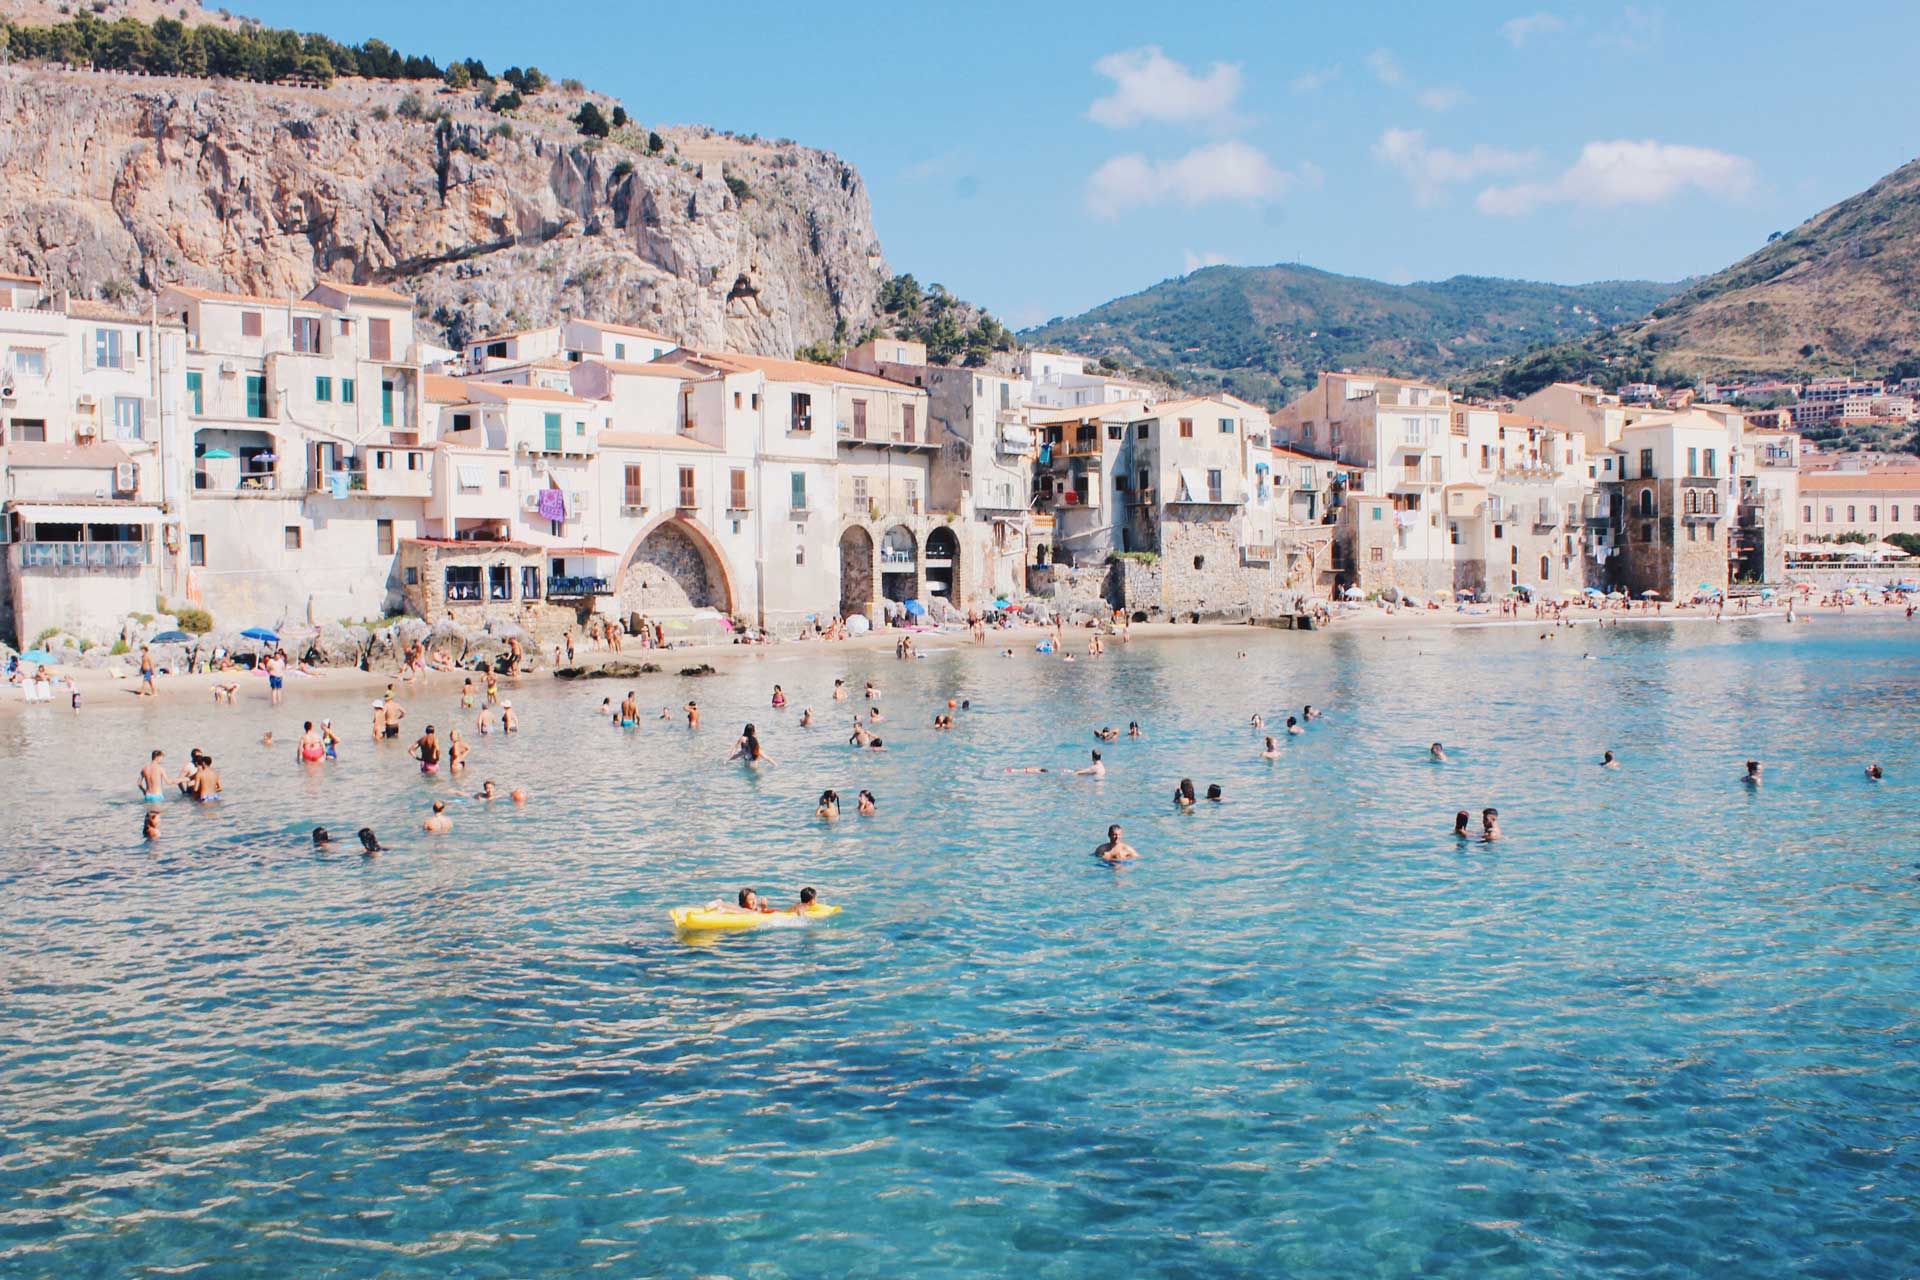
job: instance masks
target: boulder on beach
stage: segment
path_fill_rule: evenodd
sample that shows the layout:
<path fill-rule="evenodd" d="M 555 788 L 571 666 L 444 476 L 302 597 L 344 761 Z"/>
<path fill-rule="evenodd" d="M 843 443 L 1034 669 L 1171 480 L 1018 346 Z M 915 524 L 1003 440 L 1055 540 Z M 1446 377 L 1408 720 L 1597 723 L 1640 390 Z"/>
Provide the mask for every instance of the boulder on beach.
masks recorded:
<path fill-rule="evenodd" d="M 642 675 L 659 673 L 661 669 L 656 663 L 638 663 L 622 660 L 614 660 L 596 667 L 571 666 L 559 668 L 552 673 L 555 678 L 570 680 L 627 678 Z"/>
<path fill-rule="evenodd" d="M 696 666 L 682 668 L 678 674 L 684 677 L 695 677 L 715 675 L 719 673 L 709 664 L 703 663 Z"/>

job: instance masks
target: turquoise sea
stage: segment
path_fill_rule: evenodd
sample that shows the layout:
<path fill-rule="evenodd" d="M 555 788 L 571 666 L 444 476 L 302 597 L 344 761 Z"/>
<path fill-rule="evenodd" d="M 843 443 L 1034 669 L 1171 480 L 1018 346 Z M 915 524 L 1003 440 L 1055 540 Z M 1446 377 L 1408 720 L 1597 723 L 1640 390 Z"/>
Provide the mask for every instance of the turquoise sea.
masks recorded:
<path fill-rule="evenodd" d="M 526 731 L 479 740 L 466 778 L 422 780 L 396 745 L 371 742 L 367 698 L 313 682 L 277 713 L 252 686 L 240 707 L 39 706 L 0 720 L 0 1275 L 149 1276 L 1908 1276 L 1920 1273 L 1920 667 L 1920 629 L 1899 620 L 1584 628 L 1544 641 L 1535 627 L 1423 635 L 1238 633 L 1134 644 L 1079 662 L 955 645 L 914 663 L 841 650 L 766 650 L 736 676 L 636 680 L 649 713 L 698 697 L 707 726 L 606 727 L 595 708 L 625 685 L 528 680 L 511 692 Z M 666 911 L 752 886 L 783 902 L 807 883 L 846 908 L 832 923 L 689 943 L 671 935 Z M 193 745 L 215 754 L 229 793 L 221 806 L 164 805 L 162 841 L 143 845 L 133 778 L 153 745 L 179 767 Z M 1084 763 L 1094 727 L 1140 720 L 1148 737 L 1109 744 L 1104 782 L 1004 770 Z M 845 728 L 866 678 L 883 686 L 885 752 L 849 749 Z M 292 761 L 303 715 L 343 725 L 344 760 L 311 770 Z M 377 861 L 308 847 L 311 826 L 374 827 L 393 850 Z M 1327 715 L 1264 762 L 1248 716 L 1279 718 L 1311 701 Z M 1507 839 L 1463 846 L 1448 836 L 1454 810 L 1498 806 Z M 1108 821 L 1121 821 L 1142 859 L 1118 871 L 1088 857 Z M 757 772 L 722 762 L 743 720 L 757 723 L 773 763 Z M 464 721 L 451 690 L 409 702 L 409 727 Z M 533 791 L 525 811 L 460 800 L 486 777 Z M 1168 801 L 1183 775 L 1227 797 L 1180 816 Z M 431 797 L 454 797 L 451 836 L 418 831 Z M 823 786 L 848 801 L 837 825 L 810 816 Z M 971 699 L 951 734 L 929 728 L 949 697 Z M 1739 782 L 1746 757 L 1766 760 L 1763 789 Z M 878 816 L 852 815 L 859 788 L 877 792 Z"/>

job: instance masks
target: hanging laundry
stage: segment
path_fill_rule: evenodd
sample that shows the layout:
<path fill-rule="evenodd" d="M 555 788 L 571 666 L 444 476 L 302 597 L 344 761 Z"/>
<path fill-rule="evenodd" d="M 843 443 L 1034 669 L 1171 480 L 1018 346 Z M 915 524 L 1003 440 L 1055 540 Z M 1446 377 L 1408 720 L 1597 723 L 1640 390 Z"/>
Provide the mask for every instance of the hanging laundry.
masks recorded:
<path fill-rule="evenodd" d="M 566 502 L 564 492 L 558 489 L 548 488 L 538 491 L 538 512 L 541 517 L 550 521 L 561 522 L 566 519 Z"/>

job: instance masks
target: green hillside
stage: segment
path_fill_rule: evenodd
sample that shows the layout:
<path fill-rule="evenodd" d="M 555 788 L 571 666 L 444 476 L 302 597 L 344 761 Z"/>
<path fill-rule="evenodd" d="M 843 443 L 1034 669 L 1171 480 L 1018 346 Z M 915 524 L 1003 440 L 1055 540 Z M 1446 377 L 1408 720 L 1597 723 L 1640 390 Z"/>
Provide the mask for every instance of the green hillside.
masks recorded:
<path fill-rule="evenodd" d="M 1640 319 L 1681 286 L 1635 280 L 1571 286 L 1468 276 L 1399 286 L 1287 264 L 1265 267 L 1209 267 L 1069 318 L 1057 318 L 1018 335 L 1025 346 L 1052 347 L 1173 371 L 1188 385 L 1218 387 L 1255 402 L 1276 405 L 1308 386 L 1319 369 L 1366 368 L 1440 379 L 1544 343 L 1579 341 L 1616 324 Z"/>

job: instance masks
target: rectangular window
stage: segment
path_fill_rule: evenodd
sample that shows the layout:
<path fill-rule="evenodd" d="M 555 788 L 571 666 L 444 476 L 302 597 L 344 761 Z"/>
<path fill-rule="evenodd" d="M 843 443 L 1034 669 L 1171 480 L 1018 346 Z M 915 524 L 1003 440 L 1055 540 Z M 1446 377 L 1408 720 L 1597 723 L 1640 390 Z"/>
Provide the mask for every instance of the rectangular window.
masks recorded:
<path fill-rule="evenodd" d="M 113 407 L 115 439 L 132 441 L 143 439 L 143 408 L 141 400 L 136 397 L 116 396 Z"/>
<path fill-rule="evenodd" d="M 343 378 L 341 382 L 341 394 L 340 399 L 343 404 L 350 404 L 355 403 L 355 383 L 353 379 Z"/>
<path fill-rule="evenodd" d="M 733 392 L 733 409 L 738 410 L 743 409 L 743 393 L 737 390 Z"/>
<path fill-rule="evenodd" d="M 906 504 L 909 513 L 918 514 L 920 509 L 918 479 L 910 477 L 905 480 Z"/>
<path fill-rule="evenodd" d="M 189 534 L 189 565 L 196 567 L 203 567 L 207 564 L 206 555 L 205 534 Z"/>
<path fill-rule="evenodd" d="M 790 477 L 790 507 L 793 512 L 804 513 L 807 509 L 807 497 L 806 476 L 804 472 L 794 471 Z"/>
<path fill-rule="evenodd" d="M 614 345 L 614 360 L 623 362 L 626 358 L 626 348 L 625 344 L 616 342 Z"/>
<path fill-rule="evenodd" d="M 302 546 L 302 529 L 298 526 L 290 525 L 284 527 L 284 549 L 294 551 L 300 550 Z"/>
<path fill-rule="evenodd" d="M 265 377 L 261 375 L 248 374 L 246 378 L 246 413 L 249 418 L 266 418 L 268 414 Z"/>
<path fill-rule="evenodd" d="M 1219 429 L 1222 434 L 1231 434 L 1234 430 L 1235 420 L 1231 418 L 1221 418 L 1219 421 Z"/>
<path fill-rule="evenodd" d="M 391 452 L 386 450 L 380 450 L 375 452 L 375 470 L 386 470 L 391 469 Z"/>
<path fill-rule="evenodd" d="M 852 492 L 853 500 L 856 505 L 866 505 L 869 501 L 868 477 L 855 475 L 852 479 Z"/>
<path fill-rule="evenodd" d="M 491 601 L 502 602 L 512 600 L 512 571 L 510 566 L 499 564 L 488 566 L 487 575 L 488 596 Z"/>
<path fill-rule="evenodd" d="M 750 394 L 750 407 L 753 411 L 757 411 L 761 408 L 760 401 L 760 394 L 756 392 Z"/>
<path fill-rule="evenodd" d="M 811 396 L 806 393 L 791 393 L 790 430 L 794 432 L 808 432 L 812 431 Z"/>
<path fill-rule="evenodd" d="M 11 352 L 11 363 L 14 373 L 19 376 L 40 378 L 46 375 L 46 354 L 43 350 L 16 348 Z"/>
<path fill-rule="evenodd" d="M 576 420 L 575 426 L 576 428 L 575 434 L 577 438 L 584 438 L 586 428 L 586 424 L 584 420 Z"/>
<path fill-rule="evenodd" d="M 1698 464 L 1698 449 L 1690 446 L 1687 450 L 1687 469 L 1686 473 L 1689 477 L 1699 475 Z"/>
<path fill-rule="evenodd" d="M 683 509 L 690 509 L 697 506 L 695 468 L 688 466 L 683 466 L 678 469 L 679 506 Z"/>
<path fill-rule="evenodd" d="M 547 452 L 559 452 L 563 446 L 561 414 L 555 412 L 544 413 L 543 425 L 544 429 L 543 447 Z"/>
<path fill-rule="evenodd" d="M 1111 441 L 1122 441 L 1124 437 L 1124 426 L 1121 424 L 1109 424 L 1107 428 L 1107 438 Z"/>
<path fill-rule="evenodd" d="M 369 323 L 369 359 L 383 361 L 391 358 L 391 322 L 386 319 L 371 319 Z"/>
<path fill-rule="evenodd" d="M 449 602 L 476 602 L 481 599 L 482 587 L 482 570 L 477 566 L 449 566 L 444 573 L 446 597 Z"/>
<path fill-rule="evenodd" d="M 1877 522 L 1879 518 L 1878 508 L 1877 504 L 1870 504 L 1868 510 L 1868 518 L 1869 522 Z"/>
<path fill-rule="evenodd" d="M 392 519 L 378 519 L 376 523 L 376 555 L 390 555 L 394 553 L 395 547 L 394 525 Z"/>
<path fill-rule="evenodd" d="M 1831 524 L 1835 519 L 1835 507 L 1828 504 L 1825 508 L 1825 521 Z"/>
<path fill-rule="evenodd" d="M 394 426 L 395 384 L 391 379 L 383 379 L 381 385 L 382 396 L 381 403 L 382 425 L 389 427 Z"/>
<path fill-rule="evenodd" d="M 1704 451 L 1704 475 L 1708 477 L 1715 477 L 1717 473 L 1717 451 L 1711 447 Z"/>
<path fill-rule="evenodd" d="M 315 379 L 315 389 L 314 394 L 316 402 L 327 403 L 332 401 L 332 377 L 318 376 Z"/>
<path fill-rule="evenodd" d="M 1223 472 L 1219 469 L 1209 469 L 1207 473 L 1207 481 L 1209 501 L 1219 504 L 1223 499 Z"/>
<path fill-rule="evenodd" d="M 526 600 L 536 600 L 541 598 L 541 572 L 538 566 L 532 565 L 521 566 L 521 599 Z"/>
<path fill-rule="evenodd" d="M 260 337 L 263 331 L 262 326 L 262 314 L 257 311 L 242 311 L 241 316 L 241 332 L 243 337 Z"/>
<path fill-rule="evenodd" d="M 852 405 L 852 434 L 854 439 L 866 439 L 868 428 L 868 403 L 864 400 L 853 400 Z"/>
<path fill-rule="evenodd" d="M 745 470 L 736 468 L 730 471 L 730 508 L 737 511 L 747 509 L 747 474 Z"/>
<path fill-rule="evenodd" d="M 1136 426 L 1136 439 L 1141 440 L 1147 440 L 1150 436 L 1151 421 L 1138 423 Z"/>
<path fill-rule="evenodd" d="M 1890 507 L 1890 523 L 1899 523 L 1901 519 L 1901 507 L 1897 504 Z"/>
<path fill-rule="evenodd" d="M 917 423 L 917 406 L 909 404 L 902 407 L 902 414 L 903 440 L 910 443 L 916 441 Z"/>
<path fill-rule="evenodd" d="M 122 363 L 122 347 L 121 334 L 117 329 L 95 329 L 94 342 L 94 366 L 102 368 L 120 368 Z"/>
<path fill-rule="evenodd" d="M 1370 562 L 1377 563 L 1381 563 L 1384 559 L 1384 549 L 1378 546 L 1370 548 Z"/>
<path fill-rule="evenodd" d="M 635 464 L 628 464 L 624 466 L 623 505 L 632 508 L 642 508 L 644 504 L 644 483 L 642 466 Z"/>
<path fill-rule="evenodd" d="M 1813 521 L 1813 507 L 1810 505 L 1803 505 L 1803 509 L 1802 522 L 1810 525 Z"/>
<path fill-rule="evenodd" d="M 1857 510 L 1856 506 L 1849 504 L 1846 509 L 1847 513 L 1846 519 L 1849 523 L 1853 523 L 1857 521 Z"/>
<path fill-rule="evenodd" d="M 1654 466 L 1654 451 L 1650 448 L 1643 448 L 1640 452 L 1640 472 L 1641 478 L 1649 478 L 1653 476 Z"/>
<path fill-rule="evenodd" d="M 485 348 L 485 357 L 490 358 L 508 358 L 508 343 L 501 341 L 488 343 Z"/>
<path fill-rule="evenodd" d="M 318 317 L 296 317 L 293 322 L 292 343 L 294 352 L 304 354 L 316 354 L 320 353 L 321 323 Z"/>
<path fill-rule="evenodd" d="M 1184 439 L 1192 438 L 1194 431 L 1193 419 L 1181 417 L 1178 421 L 1178 437 Z"/>
<path fill-rule="evenodd" d="M 44 419 L 32 419 L 16 418 L 12 420 L 9 436 L 16 442 L 46 442 L 46 428 Z"/>
<path fill-rule="evenodd" d="M 186 375 L 186 386 L 190 414 L 198 416 L 204 414 L 203 375 L 198 371 L 189 371 Z"/>

